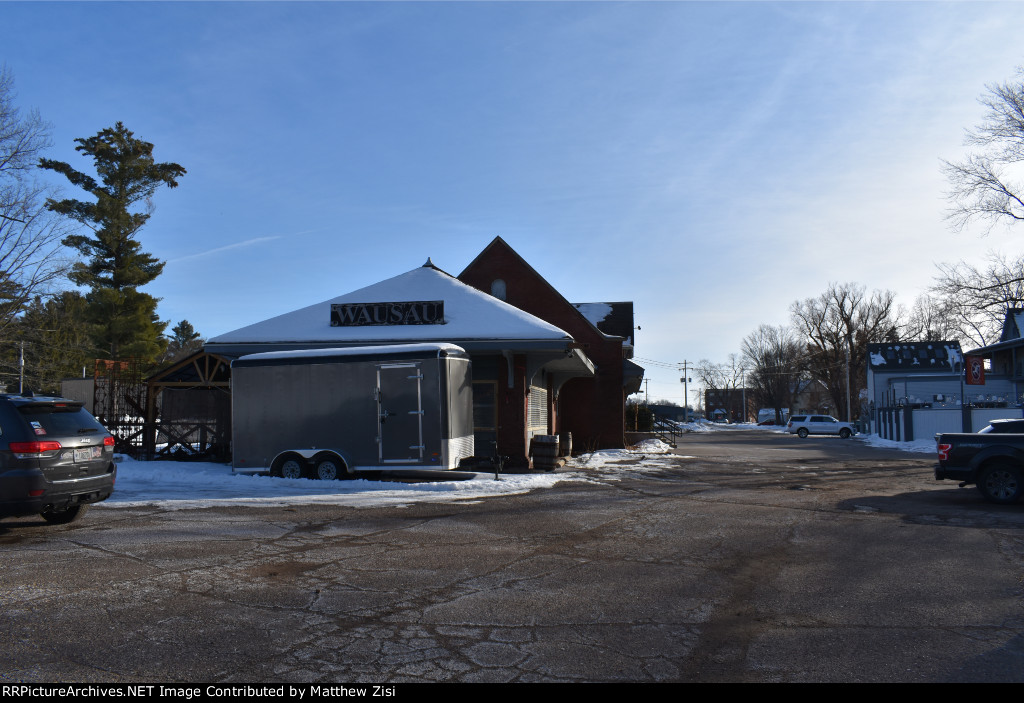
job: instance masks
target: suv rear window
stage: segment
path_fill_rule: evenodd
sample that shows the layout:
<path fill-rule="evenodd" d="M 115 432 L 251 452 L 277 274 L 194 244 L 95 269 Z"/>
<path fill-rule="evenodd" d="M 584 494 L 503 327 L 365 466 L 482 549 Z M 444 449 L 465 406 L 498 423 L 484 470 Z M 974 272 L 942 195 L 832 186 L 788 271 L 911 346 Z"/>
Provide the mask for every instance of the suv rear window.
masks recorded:
<path fill-rule="evenodd" d="M 90 434 L 105 431 L 98 421 L 81 406 L 76 405 L 62 406 L 46 405 L 48 406 L 24 406 L 17 408 L 22 415 L 26 419 L 37 436 L 45 436 L 49 435 L 66 437 Z"/>

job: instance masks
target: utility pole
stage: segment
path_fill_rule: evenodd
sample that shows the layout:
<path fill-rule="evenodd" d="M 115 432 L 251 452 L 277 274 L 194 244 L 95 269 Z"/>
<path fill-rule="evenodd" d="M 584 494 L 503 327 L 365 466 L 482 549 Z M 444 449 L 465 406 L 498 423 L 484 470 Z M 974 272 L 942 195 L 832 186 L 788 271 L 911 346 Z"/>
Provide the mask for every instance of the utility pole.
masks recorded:
<path fill-rule="evenodd" d="M 848 343 L 845 350 L 846 392 L 846 422 L 852 422 L 851 409 L 851 400 L 850 396 L 851 392 L 850 375 L 850 347 L 853 341 L 848 339 Z"/>
<path fill-rule="evenodd" d="M 688 379 L 688 375 L 692 368 L 693 367 L 685 360 L 679 366 L 679 370 L 683 373 L 683 377 L 679 379 L 684 384 L 684 391 L 683 398 L 684 402 L 683 406 L 684 410 L 684 414 L 688 422 L 691 418 L 691 414 L 688 408 L 688 382 L 693 379 Z"/>
<path fill-rule="evenodd" d="M 741 374 L 741 386 L 742 408 L 742 422 L 747 423 L 749 420 L 749 416 L 747 410 L 746 397 L 745 390 L 746 392 L 745 381 L 745 374 L 747 370 L 744 366 L 740 368 Z"/>

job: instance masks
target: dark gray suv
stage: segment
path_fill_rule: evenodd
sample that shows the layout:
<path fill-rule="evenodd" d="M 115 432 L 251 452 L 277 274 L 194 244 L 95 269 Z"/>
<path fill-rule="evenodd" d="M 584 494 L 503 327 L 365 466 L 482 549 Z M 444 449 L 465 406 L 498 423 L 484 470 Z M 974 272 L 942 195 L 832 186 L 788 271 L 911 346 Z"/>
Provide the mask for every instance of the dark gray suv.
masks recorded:
<path fill-rule="evenodd" d="M 77 401 L 61 398 L 24 396 L 0 394 L 0 517 L 40 514 L 48 522 L 58 524 L 68 523 L 83 515 L 89 504 L 104 500 L 112 494 L 116 475 L 114 460 L 114 439 L 98 421 Z"/>

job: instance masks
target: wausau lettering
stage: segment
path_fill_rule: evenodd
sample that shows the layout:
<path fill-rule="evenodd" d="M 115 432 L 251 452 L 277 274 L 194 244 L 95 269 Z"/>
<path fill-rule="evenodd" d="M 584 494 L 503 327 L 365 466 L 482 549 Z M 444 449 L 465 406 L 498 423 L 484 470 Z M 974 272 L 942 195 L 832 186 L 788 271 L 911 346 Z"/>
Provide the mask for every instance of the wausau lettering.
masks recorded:
<path fill-rule="evenodd" d="M 331 326 L 413 325 L 424 324 L 444 324 L 444 301 L 412 301 L 402 302 L 331 304 Z"/>

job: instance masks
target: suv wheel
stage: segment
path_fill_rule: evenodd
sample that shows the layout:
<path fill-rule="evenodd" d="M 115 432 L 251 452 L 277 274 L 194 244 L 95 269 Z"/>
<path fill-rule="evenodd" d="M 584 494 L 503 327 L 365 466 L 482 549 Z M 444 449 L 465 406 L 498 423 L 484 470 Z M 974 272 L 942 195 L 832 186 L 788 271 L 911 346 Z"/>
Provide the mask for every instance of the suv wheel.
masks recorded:
<path fill-rule="evenodd" d="M 39 515 L 47 522 L 51 524 L 68 524 L 82 517 L 87 511 L 89 505 L 77 505 L 58 510 L 48 510 L 44 511 Z"/>
<path fill-rule="evenodd" d="M 848 439 L 851 435 L 851 431 L 847 428 L 842 428 L 839 432 L 839 437 L 843 439 Z"/>
<path fill-rule="evenodd" d="M 805 428 L 802 428 L 798 429 L 797 434 L 801 439 L 805 439 L 808 437 L 809 433 L 807 429 Z"/>

